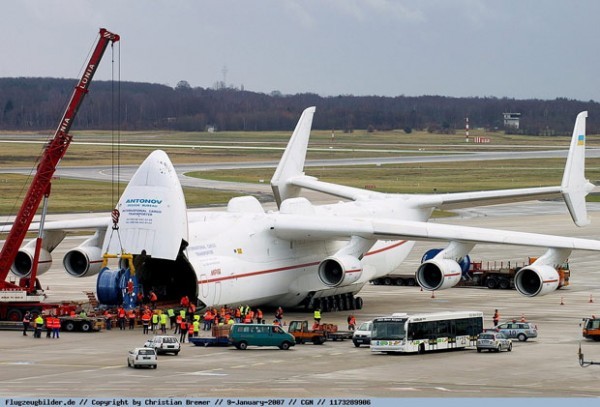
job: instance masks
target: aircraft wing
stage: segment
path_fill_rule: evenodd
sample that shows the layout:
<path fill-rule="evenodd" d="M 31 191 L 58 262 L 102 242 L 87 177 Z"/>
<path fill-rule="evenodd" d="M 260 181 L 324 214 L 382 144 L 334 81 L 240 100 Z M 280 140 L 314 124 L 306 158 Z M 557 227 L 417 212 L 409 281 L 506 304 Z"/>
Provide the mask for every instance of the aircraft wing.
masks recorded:
<path fill-rule="evenodd" d="M 49 221 L 44 224 L 44 231 L 77 230 L 85 230 L 104 229 L 108 227 L 111 223 L 110 215 L 106 215 L 104 216 L 98 216 L 87 218 L 68 220 L 61 220 Z M 13 224 L 8 224 L 0 226 L 0 233 L 5 233 L 9 231 Z M 33 233 L 39 229 L 39 223 L 32 223 L 28 230 Z"/>
<path fill-rule="evenodd" d="M 356 188 L 320 181 L 317 178 L 303 175 L 295 177 L 289 180 L 289 184 L 293 185 L 293 186 L 327 194 L 330 195 L 351 200 L 357 200 L 361 198 L 372 198 L 378 195 L 383 197 L 387 194 Z"/>
<path fill-rule="evenodd" d="M 558 187 L 544 187 L 499 190 L 425 195 L 406 195 L 415 198 L 417 207 L 433 207 L 444 210 L 465 208 L 531 200 L 550 199 L 561 198 L 562 188 Z M 288 181 L 291 185 L 351 200 L 368 199 L 377 196 L 384 197 L 388 194 L 329 183 L 321 181 L 309 176 L 299 176 Z"/>
<path fill-rule="evenodd" d="M 55 221 L 49 222 L 44 224 L 44 230 L 82 230 L 101 229 L 105 229 L 111 224 L 111 220 L 109 215 L 105 216 L 82 219 L 67 220 L 59 221 Z M 33 230 L 39 228 L 39 224 L 31 224 Z"/>
<path fill-rule="evenodd" d="M 444 210 L 466 208 L 476 206 L 482 206 L 533 200 L 550 199 L 561 198 L 562 191 L 561 187 L 540 187 L 536 188 L 528 188 L 472 192 L 454 193 L 431 195 L 423 195 L 419 197 L 418 207 L 433 207 Z"/>
<path fill-rule="evenodd" d="M 583 250 L 600 251 L 600 241 L 593 240 L 532 233 L 473 227 L 441 224 L 436 223 L 390 219 L 352 218 L 345 218 L 293 215 L 283 215 L 276 218 L 272 230 L 278 237 L 288 240 L 309 240 L 346 239 L 357 236 L 367 239 L 388 240 L 445 241 L 454 241 L 466 243 L 486 243 Z"/>

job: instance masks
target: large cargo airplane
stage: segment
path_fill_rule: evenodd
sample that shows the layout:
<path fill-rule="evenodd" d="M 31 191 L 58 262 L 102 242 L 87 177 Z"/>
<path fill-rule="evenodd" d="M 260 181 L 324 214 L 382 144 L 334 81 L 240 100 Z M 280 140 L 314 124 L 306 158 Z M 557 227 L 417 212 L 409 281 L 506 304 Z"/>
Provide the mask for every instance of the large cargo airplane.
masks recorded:
<path fill-rule="evenodd" d="M 416 272 L 417 281 L 425 290 L 449 289 L 460 280 L 467 255 L 477 243 L 505 244 L 546 247 L 547 251 L 532 264 L 521 269 L 514 280 L 517 290 L 525 296 L 545 295 L 557 289 L 559 278 L 554 266 L 563 263 L 574 249 L 600 251 L 600 241 L 548 235 L 431 223 L 427 222 L 435 209 L 451 209 L 562 196 L 575 223 L 581 227 L 588 223 L 585 197 L 594 186 L 585 178 L 585 128 L 587 111 L 577 116 L 561 186 L 425 195 L 390 194 L 326 183 L 304 174 L 304 165 L 315 107 L 310 107 L 303 112 L 271 181 L 278 211 L 266 211 L 255 197 L 249 196 L 232 198 L 224 211 L 188 211 L 178 176 L 166 153 L 156 150 L 141 164 L 121 196 L 117 206 L 121 214 L 117 231 L 108 217 L 47 223 L 39 273 L 50 268 L 51 252 L 71 229 L 95 229 L 95 234 L 79 246 L 67 252 L 63 260 L 67 272 L 76 278 L 99 274 L 97 286 L 100 302 L 118 302 L 125 288 L 122 282 L 125 269 L 101 269 L 103 254 L 127 252 L 133 254 L 137 281 L 140 291 L 154 290 L 162 300 L 176 300 L 185 295 L 195 300 L 199 306 L 235 305 L 239 304 L 293 307 L 297 306 L 347 309 L 362 308 L 362 299 L 356 296 L 367 281 L 390 274 L 399 266 L 418 240 L 447 242 L 447 246 L 432 258 L 422 263 Z M 29 275 L 34 245 L 30 243 L 22 248 L 12 271 L 19 276 Z M 318 191 L 346 200 L 338 203 L 315 205 L 301 195 L 304 190 Z"/>

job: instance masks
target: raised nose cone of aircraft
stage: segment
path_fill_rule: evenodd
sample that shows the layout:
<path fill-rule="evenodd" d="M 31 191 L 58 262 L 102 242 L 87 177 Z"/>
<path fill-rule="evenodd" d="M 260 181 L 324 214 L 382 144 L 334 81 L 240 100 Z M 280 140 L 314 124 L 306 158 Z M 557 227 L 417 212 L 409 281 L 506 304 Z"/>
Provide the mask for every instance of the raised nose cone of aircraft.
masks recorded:
<path fill-rule="evenodd" d="M 147 254 L 155 258 L 174 260 L 177 256 L 182 240 L 188 241 L 188 232 L 187 211 L 185 199 L 177 174 L 167 154 L 163 151 L 157 150 L 150 154 L 137 170 L 122 195 L 117 206 L 120 212 L 119 228 L 120 240 L 125 251 L 131 253 L 138 254 L 145 250 Z M 119 239 L 110 238 L 111 233 L 107 233 L 107 241 L 105 245 L 108 253 L 120 253 L 121 249 Z"/>

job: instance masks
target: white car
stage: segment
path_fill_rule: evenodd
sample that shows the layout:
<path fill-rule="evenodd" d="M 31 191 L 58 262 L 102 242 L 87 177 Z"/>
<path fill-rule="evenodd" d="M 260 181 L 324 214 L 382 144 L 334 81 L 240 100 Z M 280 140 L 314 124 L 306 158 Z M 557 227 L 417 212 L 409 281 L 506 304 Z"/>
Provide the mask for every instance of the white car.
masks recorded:
<path fill-rule="evenodd" d="M 371 333 L 372 321 L 371 321 L 361 323 L 359 327 L 355 331 L 353 334 L 352 340 L 355 347 L 359 347 L 362 345 L 370 345 Z"/>
<path fill-rule="evenodd" d="M 137 368 L 141 366 L 145 366 L 157 369 L 157 355 L 156 351 L 152 348 L 142 347 L 144 348 L 135 348 L 129 351 L 128 354 L 127 363 L 129 367 Z"/>
<path fill-rule="evenodd" d="M 501 350 L 512 351 L 512 343 L 511 339 L 507 338 L 504 334 L 500 332 L 495 332 L 487 331 L 479 334 L 476 345 L 477 349 L 477 352 L 481 352 L 482 350 L 486 349 L 490 351 L 500 352 Z"/>
<path fill-rule="evenodd" d="M 175 336 L 163 335 L 157 335 L 150 339 L 143 345 L 146 347 L 155 349 L 157 354 L 173 353 L 176 355 L 180 352 L 181 346 L 179 340 Z"/>

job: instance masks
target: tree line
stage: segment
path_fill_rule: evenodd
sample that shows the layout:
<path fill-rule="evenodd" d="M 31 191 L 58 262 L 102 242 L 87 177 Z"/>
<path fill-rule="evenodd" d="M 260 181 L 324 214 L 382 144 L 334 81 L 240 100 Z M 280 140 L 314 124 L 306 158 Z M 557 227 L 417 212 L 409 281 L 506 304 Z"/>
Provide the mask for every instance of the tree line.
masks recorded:
<path fill-rule="evenodd" d="M 94 129 L 205 131 L 210 128 L 219 131 L 288 131 L 294 128 L 300 114 L 306 107 L 317 106 L 313 129 L 344 131 L 350 132 L 356 129 L 381 130 L 403 130 L 408 133 L 415 130 L 445 133 L 464 131 L 467 116 L 471 128 L 504 129 L 503 113 L 511 112 L 520 113 L 520 128 L 505 130 L 530 135 L 568 135 L 572 131 L 574 120 L 579 111 L 589 110 L 588 134 L 600 134 L 600 107 L 598 102 L 559 98 L 551 100 L 480 97 L 460 98 L 440 96 L 397 97 L 343 95 L 324 97 L 311 93 L 284 95 L 277 91 L 267 94 L 224 86 L 211 88 L 191 87 L 185 80 L 172 87 L 151 83 L 95 81 L 90 85 L 90 92 L 81 107 L 74 125 L 76 129 Z M 55 130 L 77 82 L 73 79 L 39 78 L 0 78 L 0 130 Z"/>

